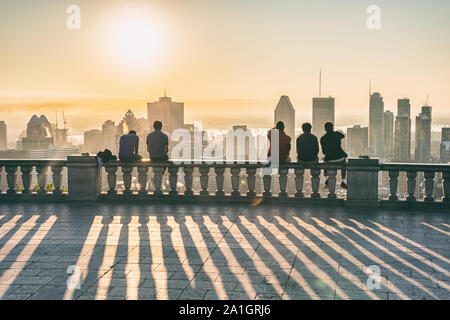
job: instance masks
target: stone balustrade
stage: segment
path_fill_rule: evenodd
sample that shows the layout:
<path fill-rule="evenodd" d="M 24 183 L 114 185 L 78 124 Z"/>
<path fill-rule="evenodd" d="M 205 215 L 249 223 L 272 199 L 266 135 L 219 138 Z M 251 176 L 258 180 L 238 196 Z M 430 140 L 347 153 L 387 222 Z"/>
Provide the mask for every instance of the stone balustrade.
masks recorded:
<path fill-rule="evenodd" d="M 35 160 L 0 160 L 0 180 L 6 174 L 7 189 L 0 192 L 0 200 L 42 199 L 63 199 L 75 201 L 92 200 L 156 200 L 179 201 L 190 200 L 233 201 L 247 201 L 251 203 L 270 202 L 304 202 L 354 206 L 425 205 L 438 205 L 450 208 L 450 165 L 387 163 L 379 163 L 377 159 L 349 159 L 345 166 L 320 163 L 313 165 L 303 165 L 296 163 L 281 164 L 278 169 L 272 169 L 268 163 L 230 163 L 184 162 L 176 164 L 172 162 L 158 163 L 147 161 L 128 163 L 113 161 L 105 163 L 102 171 L 95 157 L 69 156 L 67 161 Z M 390 195 L 388 199 L 379 199 L 379 172 L 387 172 L 389 177 Z M 408 196 L 404 201 L 397 196 L 398 178 L 400 172 L 406 172 Z M 420 171 L 424 175 L 425 196 L 423 201 L 415 198 L 416 178 Z M 443 198 L 437 200 L 433 195 L 436 173 L 442 174 Z M 337 189 L 341 169 L 347 170 L 347 190 Z M 67 166 L 68 176 L 68 193 L 61 189 L 62 169 Z M 31 187 L 32 171 L 37 175 L 38 189 Z M 47 178 L 50 172 L 53 182 L 52 191 L 47 186 Z M 329 182 L 325 190 L 325 178 Z M 194 180 L 200 183 L 195 186 Z M 328 174 L 324 178 L 324 170 Z M 105 173 L 107 178 L 102 179 Z M 19 189 L 19 177 L 21 181 Z"/>

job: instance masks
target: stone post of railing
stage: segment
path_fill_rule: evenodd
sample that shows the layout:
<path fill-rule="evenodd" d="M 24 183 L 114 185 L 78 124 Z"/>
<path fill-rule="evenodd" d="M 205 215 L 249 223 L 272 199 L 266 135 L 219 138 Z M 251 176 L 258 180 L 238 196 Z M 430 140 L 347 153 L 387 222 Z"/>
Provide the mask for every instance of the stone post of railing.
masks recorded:
<path fill-rule="evenodd" d="M 250 197 L 256 196 L 255 187 L 255 182 L 256 168 L 252 167 L 248 167 L 250 168 L 246 168 L 247 177 L 247 181 L 248 189 L 247 196 L 252 196 Z"/>
<path fill-rule="evenodd" d="M 62 192 L 61 188 L 62 182 L 62 174 L 63 166 L 61 165 L 54 165 L 54 163 L 51 167 L 53 175 L 53 181 L 54 187 L 53 194 L 61 194 Z"/>
<path fill-rule="evenodd" d="M 21 166 L 22 176 L 22 180 L 23 186 L 22 193 L 25 194 L 31 193 L 30 187 L 31 185 L 31 180 L 32 176 L 31 174 L 33 167 L 34 166 L 28 165 L 23 165 Z"/>
<path fill-rule="evenodd" d="M 450 202 L 450 171 L 444 171 L 443 173 L 442 171 L 443 181 L 443 186 L 444 196 L 442 200 L 442 201 L 447 203 Z"/>
<path fill-rule="evenodd" d="M 5 170 L 7 174 L 6 178 L 7 178 L 8 189 L 7 192 L 9 194 L 13 194 L 17 193 L 16 185 L 17 183 L 17 172 L 18 166 L 16 165 L 6 165 L 5 168 Z"/>
<path fill-rule="evenodd" d="M 98 169 L 98 162 L 96 156 L 67 156 L 68 180 L 68 200 L 97 200 L 99 195 L 101 192 L 101 174 Z"/>
<path fill-rule="evenodd" d="M 169 177 L 169 181 L 170 189 L 169 194 L 174 196 L 177 195 L 178 195 L 177 186 L 178 170 L 178 166 L 174 165 L 172 165 L 168 167 Z"/>
<path fill-rule="evenodd" d="M 356 158 L 352 159 L 349 159 L 346 167 L 348 172 L 347 177 L 347 198 L 344 205 L 351 206 L 370 206 L 375 207 L 379 206 L 378 193 L 378 183 L 379 161 L 378 159 L 373 159 Z"/>
<path fill-rule="evenodd" d="M 286 191 L 287 181 L 288 168 L 281 168 L 278 170 L 279 174 L 279 180 L 280 190 L 279 197 L 287 197 L 288 195 Z"/>
<path fill-rule="evenodd" d="M 216 196 L 221 197 L 219 196 L 224 196 L 223 186 L 224 182 L 224 176 L 225 168 L 221 166 L 217 166 L 214 168 L 216 175 L 216 188 L 217 186 Z"/>

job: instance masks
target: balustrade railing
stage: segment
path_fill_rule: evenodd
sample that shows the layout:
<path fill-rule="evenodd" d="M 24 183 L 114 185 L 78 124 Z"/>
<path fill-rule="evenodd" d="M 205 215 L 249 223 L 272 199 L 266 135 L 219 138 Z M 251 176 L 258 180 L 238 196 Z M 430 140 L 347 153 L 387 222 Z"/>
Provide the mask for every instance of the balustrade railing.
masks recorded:
<path fill-rule="evenodd" d="M 405 204 L 410 205 L 418 203 L 426 204 L 437 203 L 450 207 L 450 165 L 389 163 L 380 163 L 375 159 L 350 159 L 345 166 L 322 163 L 311 165 L 304 165 L 296 163 L 281 164 L 278 169 L 272 169 L 268 163 L 228 163 L 186 162 L 176 163 L 170 162 L 158 163 L 147 161 L 128 163 L 117 161 L 111 161 L 103 164 L 104 168 L 100 170 L 96 157 L 72 156 L 66 160 L 0 160 L 0 200 L 19 199 L 38 199 L 42 197 L 73 200 L 144 199 L 158 198 L 172 199 L 210 198 L 221 199 L 251 199 L 255 198 L 297 201 L 327 201 L 338 204 L 355 205 Z M 347 190 L 340 187 L 341 173 L 344 168 L 347 172 Z M 383 182 L 389 186 L 389 195 L 384 199 L 381 193 Z M 380 185 L 378 176 L 383 177 Z"/>

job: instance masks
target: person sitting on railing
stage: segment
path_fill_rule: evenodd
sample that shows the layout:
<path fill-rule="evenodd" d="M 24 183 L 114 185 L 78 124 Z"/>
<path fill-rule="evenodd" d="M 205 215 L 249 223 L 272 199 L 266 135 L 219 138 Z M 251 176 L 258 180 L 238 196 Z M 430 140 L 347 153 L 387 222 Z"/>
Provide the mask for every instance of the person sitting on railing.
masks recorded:
<path fill-rule="evenodd" d="M 306 165 L 311 164 L 317 164 L 318 160 L 318 155 L 319 149 L 318 140 L 316 136 L 311 133 L 312 127 L 310 123 L 303 123 L 302 126 L 303 133 L 298 137 L 296 141 L 297 151 L 297 158 L 298 162 Z"/>
<path fill-rule="evenodd" d="M 137 161 L 141 160 L 143 157 L 138 154 L 139 142 L 139 138 L 134 130 L 130 130 L 129 133 L 121 136 L 119 142 L 119 157 L 120 161 L 128 162 Z"/>
<path fill-rule="evenodd" d="M 320 140 L 322 151 L 325 156 L 324 161 L 331 164 L 341 165 L 345 165 L 346 159 L 348 155 L 341 147 L 341 141 L 345 136 L 342 132 L 338 131 L 334 131 L 334 125 L 330 122 L 325 122 L 324 126 L 326 133 L 322 136 Z M 341 171 L 341 178 L 342 176 L 341 186 L 343 189 L 347 187 L 344 181 L 346 176 L 345 167 Z M 325 183 L 325 188 L 328 188 L 328 178 Z M 324 170 L 324 175 L 327 176 L 327 170 Z"/>
<path fill-rule="evenodd" d="M 161 121 L 155 121 L 153 124 L 154 131 L 148 134 L 146 142 L 148 153 L 149 151 L 149 156 L 152 162 L 161 162 L 168 161 L 168 145 L 169 141 L 167 135 L 161 131 L 163 126 Z"/>
<path fill-rule="evenodd" d="M 279 141 L 278 145 L 279 151 L 279 162 L 280 164 L 288 162 L 292 161 L 291 160 L 289 156 L 290 151 L 291 147 L 291 139 L 284 131 L 285 126 L 283 122 L 282 121 L 278 121 L 274 129 L 277 129 L 279 132 Z M 267 134 L 269 142 L 270 143 L 268 152 L 267 156 L 269 161 L 271 160 L 271 149 L 272 145 L 271 136 L 272 128 Z"/>

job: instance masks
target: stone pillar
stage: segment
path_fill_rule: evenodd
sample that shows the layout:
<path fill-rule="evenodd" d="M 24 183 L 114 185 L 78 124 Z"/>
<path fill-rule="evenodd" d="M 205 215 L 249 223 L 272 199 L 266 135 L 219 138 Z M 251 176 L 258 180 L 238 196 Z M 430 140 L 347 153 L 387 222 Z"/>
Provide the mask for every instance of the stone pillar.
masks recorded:
<path fill-rule="evenodd" d="M 29 165 L 23 165 L 21 166 L 22 178 L 23 188 L 22 192 L 23 194 L 27 194 L 31 192 L 30 187 L 32 175 L 31 173 L 33 168 L 33 166 Z"/>
<path fill-rule="evenodd" d="M 398 200 L 397 190 L 398 186 L 398 182 L 399 172 L 398 170 L 389 170 L 389 176 L 390 180 L 389 181 L 390 189 L 390 193 L 389 200 L 394 201 Z"/>
<path fill-rule="evenodd" d="M 297 169 L 296 167 L 295 172 L 295 176 L 296 192 L 295 197 L 299 198 L 303 198 L 303 190 L 304 174 L 305 170 L 303 169 Z"/>
<path fill-rule="evenodd" d="M 199 167 L 200 177 L 201 188 L 200 195 L 205 195 L 205 196 L 209 195 L 208 186 L 208 181 L 209 177 L 208 175 L 210 168 L 211 167 L 207 166 L 204 165 Z"/>
<path fill-rule="evenodd" d="M 426 196 L 424 199 L 424 201 L 434 201 L 433 194 L 434 182 L 435 172 L 431 171 L 426 171 L 424 172 L 425 180 L 425 192 Z"/>
<path fill-rule="evenodd" d="M 252 196 L 250 197 L 256 196 L 255 187 L 255 182 L 256 168 L 252 167 L 248 167 L 250 168 L 246 168 L 247 177 L 247 181 L 248 189 L 247 196 Z"/>
<path fill-rule="evenodd" d="M 148 169 L 147 165 L 143 166 L 138 166 L 137 171 L 138 169 L 138 181 L 140 186 L 139 193 L 140 195 L 144 195 L 147 194 L 147 186 L 148 174 Z"/>
<path fill-rule="evenodd" d="M 336 199 L 336 195 L 335 191 L 336 187 L 336 180 L 337 170 L 333 169 L 329 169 L 327 170 L 328 178 L 328 188 L 329 192 L 327 196 L 327 198 L 332 199 Z"/>
<path fill-rule="evenodd" d="M 8 188 L 7 193 L 9 194 L 13 194 L 17 193 L 16 185 L 17 183 L 17 172 L 18 166 L 16 165 L 6 165 L 5 168 L 5 170 L 7 174 L 7 180 Z"/>
<path fill-rule="evenodd" d="M 106 192 L 110 195 L 116 194 L 117 192 L 116 187 L 117 177 L 117 173 L 118 167 L 115 165 L 107 165 L 106 164 L 105 169 L 107 173 L 107 178 L 109 190 Z"/>
<path fill-rule="evenodd" d="M 265 174 L 263 177 L 263 182 L 264 188 L 263 197 L 270 197 L 272 196 L 271 189 L 271 178 L 272 178 L 271 174 Z"/>
<path fill-rule="evenodd" d="M 444 171 L 442 172 L 443 180 L 443 186 L 444 196 L 442 200 L 444 202 L 449 203 L 450 201 L 450 171 Z"/>
<path fill-rule="evenodd" d="M 348 174 L 347 177 L 347 197 L 345 205 L 350 206 L 368 206 L 377 207 L 379 206 L 378 193 L 378 173 L 380 168 L 378 159 L 353 158 L 348 160 L 347 167 Z"/>
<path fill-rule="evenodd" d="M 68 200 L 97 200 L 99 195 L 101 192 L 101 171 L 99 175 L 97 156 L 67 156 L 68 180 Z"/>
<path fill-rule="evenodd" d="M 217 186 L 216 196 L 224 196 L 223 186 L 224 182 L 224 175 L 225 167 L 216 165 L 216 167 L 214 168 L 216 175 L 216 188 Z"/>
<path fill-rule="evenodd" d="M 231 195 L 234 196 L 240 196 L 239 185 L 239 174 L 241 170 L 241 168 L 239 167 L 231 167 L 230 170 L 232 176 L 231 177 L 232 190 Z"/>
<path fill-rule="evenodd" d="M 189 196 L 193 195 L 192 186 L 192 176 L 194 168 L 190 166 L 185 166 L 183 167 L 185 184 L 186 191 L 185 189 L 184 195 Z"/>
<path fill-rule="evenodd" d="M 169 194 L 172 195 L 177 195 L 178 193 L 177 188 L 176 190 L 177 185 L 178 171 L 178 166 L 174 165 L 172 165 L 168 167 L 169 177 L 169 181 L 170 189 Z"/>
<path fill-rule="evenodd" d="M 124 187 L 125 188 L 123 192 L 124 195 L 129 195 L 131 194 L 131 190 L 132 174 L 133 166 L 129 165 L 123 165 L 122 168 L 123 177 Z"/>
<path fill-rule="evenodd" d="M 319 188 L 320 178 L 320 174 L 321 170 L 319 169 L 312 169 L 310 170 L 311 176 L 311 183 L 312 191 L 311 198 L 320 198 Z"/>
<path fill-rule="evenodd" d="M 62 181 L 62 174 L 63 166 L 61 165 L 51 165 L 51 169 L 53 174 L 52 179 L 53 177 L 53 181 L 54 187 L 53 194 L 60 194 L 62 193 L 61 189 Z"/>
<path fill-rule="evenodd" d="M 288 168 L 281 168 L 277 171 L 279 171 L 279 180 L 280 190 L 279 197 L 287 197 L 288 195 L 286 191 L 287 179 Z"/>
<path fill-rule="evenodd" d="M 154 166 L 153 169 L 154 177 L 153 175 L 154 187 L 155 188 L 154 193 L 156 195 L 162 195 L 162 188 L 161 190 L 162 184 L 162 175 L 163 167 Z"/>
<path fill-rule="evenodd" d="M 415 171 L 407 171 L 407 186 L 408 192 L 407 201 L 416 201 L 415 193 L 416 185 L 417 172 Z"/>

